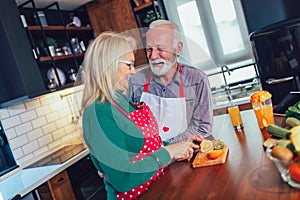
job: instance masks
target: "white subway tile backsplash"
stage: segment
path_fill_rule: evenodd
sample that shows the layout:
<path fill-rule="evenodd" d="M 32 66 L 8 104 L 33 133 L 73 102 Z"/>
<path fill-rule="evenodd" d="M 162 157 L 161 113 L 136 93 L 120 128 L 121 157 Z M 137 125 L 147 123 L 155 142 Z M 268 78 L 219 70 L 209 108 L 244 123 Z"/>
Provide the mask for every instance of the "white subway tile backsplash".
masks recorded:
<path fill-rule="evenodd" d="M 53 139 L 56 140 L 60 139 L 61 138 L 65 135 L 64 129 L 62 128 L 61 128 L 57 130 L 52 133 Z"/>
<path fill-rule="evenodd" d="M 68 117 L 71 119 L 72 115 L 72 113 L 70 109 L 68 108 L 70 107 L 66 107 L 58 111 L 58 113 L 61 118 Z"/>
<path fill-rule="evenodd" d="M 49 105 L 45 105 L 47 106 L 42 106 L 40 107 L 35 109 L 36 112 L 38 117 L 46 115 L 50 113 L 51 111 Z"/>
<path fill-rule="evenodd" d="M 66 118 L 62 118 L 56 121 L 55 122 L 57 128 L 61 128 L 66 126 L 72 123 L 71 116 L 70 118 L 68 117 L 64 117 Z"/>
<path fill-rule="evenodd" d="M 27 122 L 37 118 L 36 112 L 33 110 L 29 111 L 28 111 L 19 115 L 20 117 L 22 122 Z"/>
<path fill-rule="evenodd" d="M 21 135 L 32 130 L 33 129 L 31 123 L 29 122 L 25 122 L 27 123 L 24 123 L 15 127 L 15 132 L 16 130 L 17 135 Z"/>
<path fill-rule="evenodd" d="M 55 140 L 52 142 L 48 144 L 49 149 L 57 148 L 58 146 L 62 146 L 63 144 L 61 140 L 59 139 L 60 140 Z"/>
<path fill-rule="evenodd" d="M 10 129 L 5 130 L 6 136 L 8 140 L 10 140 L 16 137 L 17 136 L 16 132 L 14 128 L 10 128 Z"/>
<path fill-rule="evenodd" d="M 47 122 L 45 118 L 46 117 L 39 117 L 41 118 L 37 118 L 31 121 L 31 123 L 34 129 L 41 127 L 47 124 Z"/>
<path fill-rule="evenodd" d="M 4 119 L 5 118 L 9 117 L 9 113 L 7 108 L 4 108 L 0 109 L 0 120 Z"/>
<path fill-rule="evenodd" d="M 21 146 L 20 148 L 14 149 L 13 154 L 15 159 L 17 160 L 23 157 L 24 155 L 23 150 L 22 152 Z"/>
<path fill-rule="evenodd" d="M 28 143 L 28 139 L 27 139 L 26 135 L 22 135 L 20 136 L 15 138 L 9 141 L 10 147 L 13 149 L 15 149 L 24 145 Z"/>
<path fill-rule="evenodd" d="M 47 120 L 48 124 L 50 122 L 53 122 L 61 118 L 60 117 L 55 111 L 55 113 L 51 113 L 45 116 Z"/>
<path fill-rule="evenodd" d="M 44 146 L 42 147 L 41 147 L 35 151 L 33 153 L 34 156 L 40 156 L 50 154 L 48 153 L 49 151 L 49 147 L 48 146 Z"/>
<path fill-rule="evenodd" d="M 41 104 L 39 98 L 34 98 L 36 99 L 32 99 L 29 101 L 25 102 L 25 106 L 27 109 L 28 110 L 36 109 L 37 108 L 41 107 Z"/>
<path fill-rule="evenodd" d="M 53 103 L 48 106 L 50 106 L 50 110 L 53 112 L 54 112 L 58 111 L 66 106 L 63 105 L 63 101 L 59 102 L 53 102 Z"/>
<path fill-rule="evenodd" d="M 45 146 L 54 141 L 53 140 L 53 139 L 51 134 L 47 134 L 49 135 L 46 135 L 42 137 L 38 138 L 38 142 L 41 147 Z"/>
<path fill-rule="evenodd" d="M 27 163 L 33 163 L 35 160 L 35 158 L 32 153 L 25 155 L 24 153 L 24 156 L 18 159 L 17 162 L 22 166 L 26 164 Z"/>
<path fill-rule="evenodd" d="M 57 129 L 55 123 L 54 122 L 52 123 L 47 123 L 45 126 L 41 127 L 45 136 L 47 134 L 53 132 Z"/>
<path fill-rule="evenodd" d="M 82 94 L 82 92 L 77 93 L 75 98 L 69 93 L 77 90 L 67 90 L 65 93 L 57 92 L 26 101 L 26 102 L 6 108 L 0 109 L 0 119 L 4 129 L 14 156 L 18 164 L 22 167 L 37 161 L 42 154 L 47 154 L 51 149 L 59 147 L 74 140 L 84 142 L 82 136 L 82 131 L 81 129 L 82 125 L 80 119 L 78 124 L 72 123 L 72 116 L 77 115 L 79 118 L 79 108 Z M 68 96 L 61 98 L 61 94 L 68 94 Z"/>
<path fill-rule="evenodd" d="M 40 101 L 42 106 L 47 105 L 49 105 L 56 102 L 61 101 L 61 100 L 58 93 L 52 93 L 54 94 L 47 95 L 40 97 Z"/>
<path fill-rule="evenodd" d="M 76 128 L 74 124 L 69 124 L 65 126 L 64 129 L 65 133 L 68 134 L 76 131 Z"/>
<path fill-rule="evenodd" d="M 16 126 L 21 124 L 21 121 L 19 116 L 17 115 L 12 117 L 11 117 L 1 120 L 2 126 L 5 128 L 3 129 L 8 129 Z"/>
<path fill-rule="evenodd" d="M 61 138 L 61 140 L 63 143 L 71 140 L 75 138 L 74 135 L 70 134 L 71 135 L 65 135 L 65 136 Z"/>
<path fill-rule="evenodd" d="M 8 113 L 9 111 L 10 116 L 14 116 L 24 112 L 26 111 L 25 105 L 22 103 L 15 105 L 8 108 Z"/>
<path fill-rule="evenodd" d="M 41 128 L 40 128 L 38 129 L 37 129 L 28 133 L 27 136 L 28 140 L 31 141 L 36 140 L 42 137 L 43 136 L 43 132 Z"/>
<path fill-rule="evenodd" d="M 28 154 L 31 153 L 39 148 L 39 145 L 37 141 L 35 140 L 22 146 L 23 151 L 26 156 Z"/>

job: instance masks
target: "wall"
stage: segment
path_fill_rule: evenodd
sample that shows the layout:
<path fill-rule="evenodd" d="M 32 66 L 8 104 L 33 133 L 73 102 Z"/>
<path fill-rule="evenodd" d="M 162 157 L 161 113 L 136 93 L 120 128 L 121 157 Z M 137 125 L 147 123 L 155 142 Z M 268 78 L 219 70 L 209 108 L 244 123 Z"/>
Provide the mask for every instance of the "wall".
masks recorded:
<path fill-rule="evenodd" d="M 17 162 L 21 167 L 25 167 L 36 161 L 46 154 L 50 153 L 54 149 L 64 145 L 67 143 L 75 143 L 83 141 L 82 136 L 79 107 L 82 93 L 82 86 L 81 86 L 59 92 L 56 92 L 43 96 L 6 108 L 0 109 L 0 118 L 14 156 Z M 71 116 L 76 116 L 79 118 L 78 123 L 74 123 Z M 62 98 L 61 95 L 69 95 Z"/>

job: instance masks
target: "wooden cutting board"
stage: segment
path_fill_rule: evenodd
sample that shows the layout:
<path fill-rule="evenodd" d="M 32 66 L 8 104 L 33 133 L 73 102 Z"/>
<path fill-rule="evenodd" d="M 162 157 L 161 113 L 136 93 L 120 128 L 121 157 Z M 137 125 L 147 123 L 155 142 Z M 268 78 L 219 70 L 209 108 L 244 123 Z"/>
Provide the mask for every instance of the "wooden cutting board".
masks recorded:
<path fill-rule="evenodd" d="M 224 149 L 223 147 L 224 152 L 221 156 L 216 159 L 213 160 L 208 158 L 207 155 L 207 153 L 198 152 L 192 164 L 192 166 L 193 168 L 209 166 L 221 164 L 225 163 L 227 159 L 228 150 L 228 146 L 226 145 L 224 145 Z"/>

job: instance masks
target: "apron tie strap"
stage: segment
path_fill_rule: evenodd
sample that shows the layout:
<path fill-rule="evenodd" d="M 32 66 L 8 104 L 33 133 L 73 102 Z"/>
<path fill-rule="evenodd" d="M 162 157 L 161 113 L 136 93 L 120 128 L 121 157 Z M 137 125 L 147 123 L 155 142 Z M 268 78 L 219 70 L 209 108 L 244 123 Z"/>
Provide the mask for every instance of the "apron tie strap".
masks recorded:
<path fill-rule="evenodd" d="M 182 66 L 178 63 L 179 70 L 180 76 L 180 97 L 183 98 L 184 96 L 184 88 L 183 84 L 182 71 Z M 150 80 L 152 73 L 152 71 L 150 70 L 147 77 L 146 82 L 144 86 L 143 92 L 148 92 L 149 88 Z"/>

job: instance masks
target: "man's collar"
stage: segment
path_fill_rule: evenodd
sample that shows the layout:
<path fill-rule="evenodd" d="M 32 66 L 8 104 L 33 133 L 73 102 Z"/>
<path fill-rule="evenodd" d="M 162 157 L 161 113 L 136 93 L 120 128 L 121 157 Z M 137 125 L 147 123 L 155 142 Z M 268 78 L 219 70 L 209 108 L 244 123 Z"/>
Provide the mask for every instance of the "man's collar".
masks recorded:
<path fill-rule="evenodd" d="M 173 83 L 173 82 L 177 84 L 180 84 L 180 80 L 179 67 L 181 67 L 181 63 L 180 65 L 177 61 L 177 68 L 173 78 L 172 81 L 171 80 L 169 84 Z M 163 85 L 156 75 L 154 75 L 153 72 L 150 80 L 150 82 L 155 82 L 163 86 Z"/>

